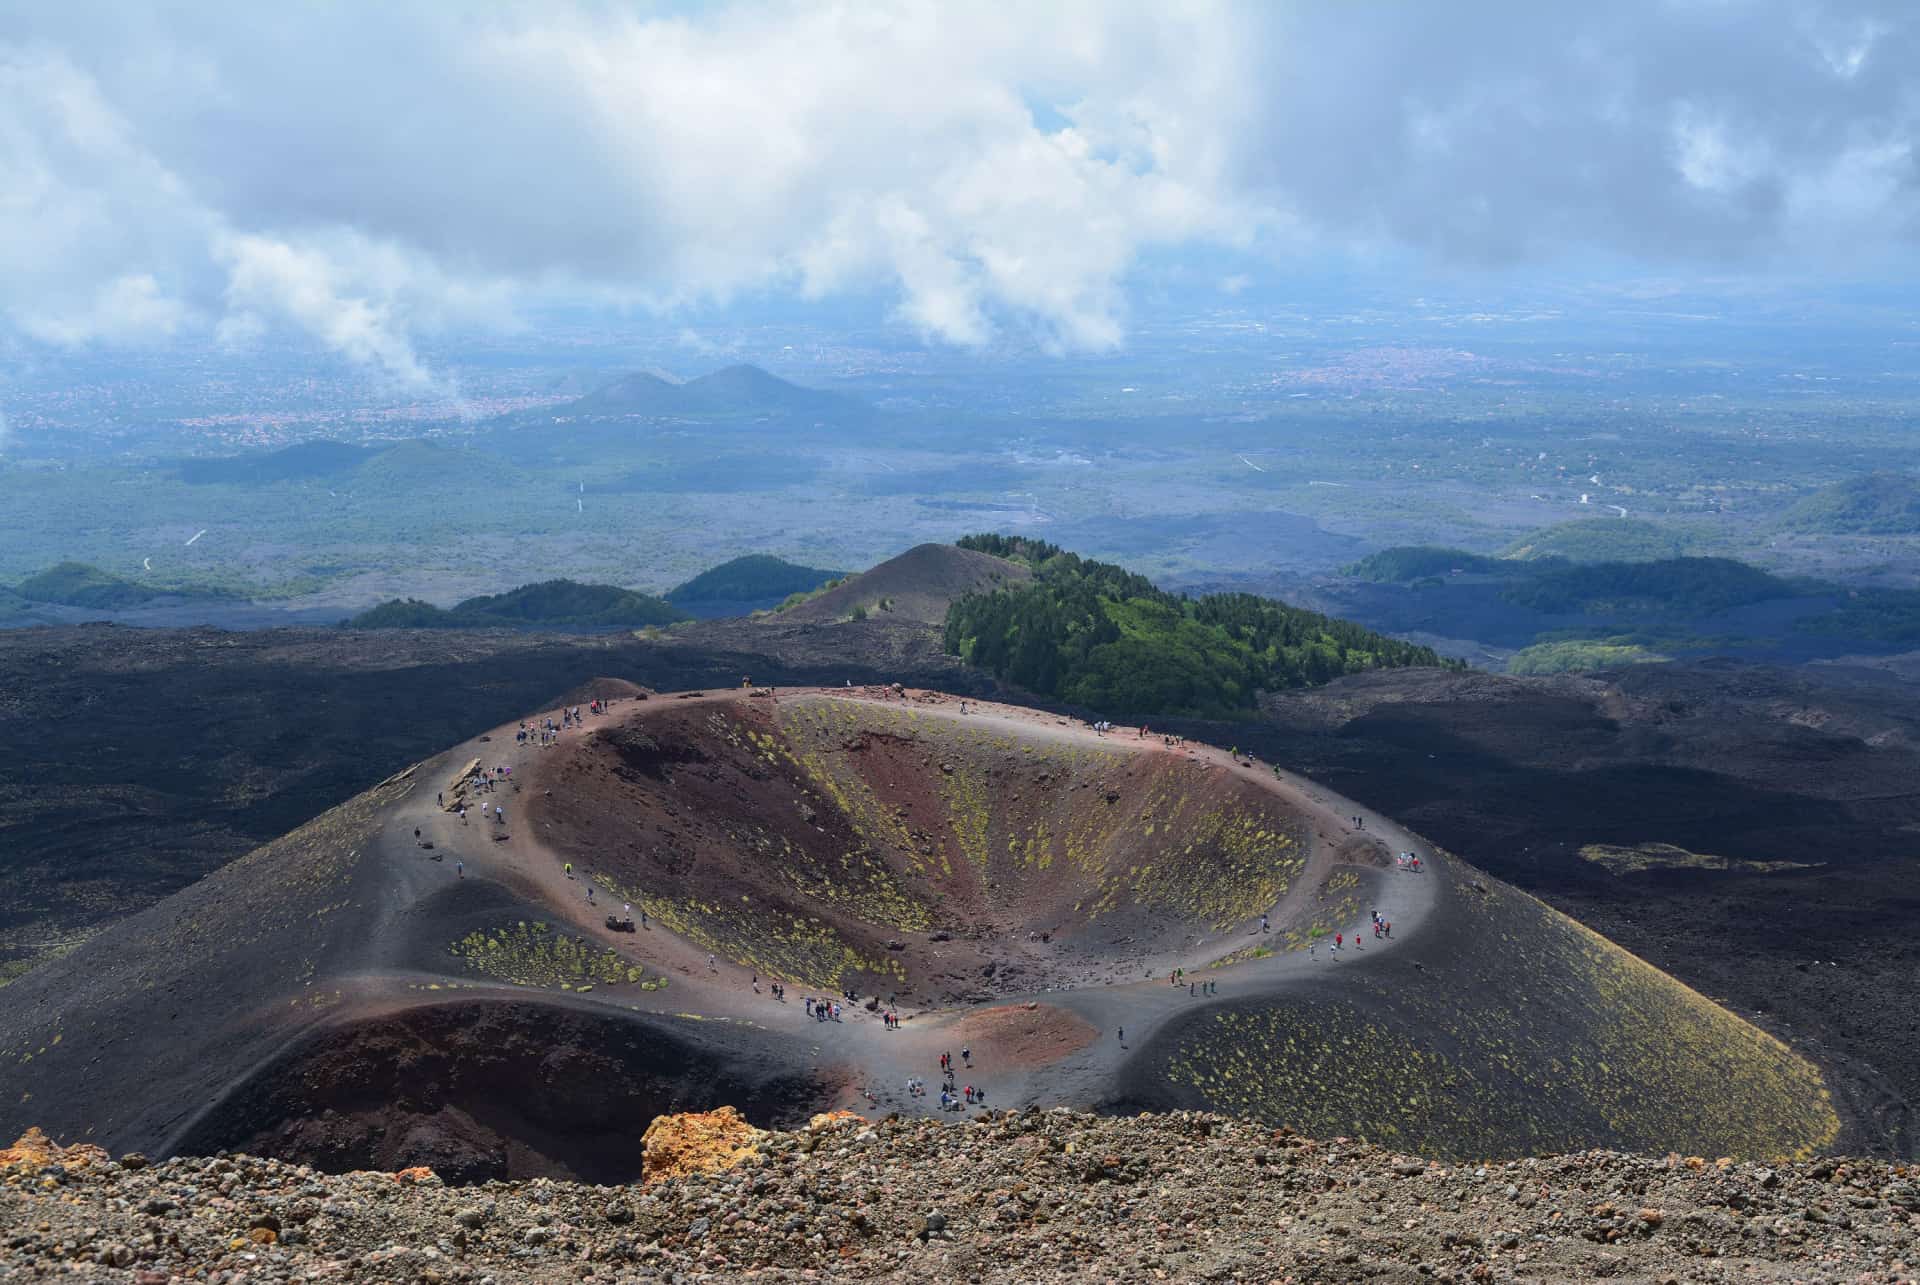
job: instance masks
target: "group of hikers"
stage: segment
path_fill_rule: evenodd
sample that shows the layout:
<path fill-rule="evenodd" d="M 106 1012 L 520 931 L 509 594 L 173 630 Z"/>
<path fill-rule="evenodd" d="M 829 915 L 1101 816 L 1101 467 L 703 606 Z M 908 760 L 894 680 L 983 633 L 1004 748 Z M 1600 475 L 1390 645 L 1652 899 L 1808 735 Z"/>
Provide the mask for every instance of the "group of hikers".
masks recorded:
<path fill-rule="evenodd" d="M 544 748 L 557 742 L 562 731 L 584 725 L 585 715 L 579 705 L 562 708 L 558 722 L 551 716 L 544 717 L 536 724 L 520 721 L 515 740 L 522 745 L 531 741 Z M 606 713 L 612 703 L 596 699 L 586 705 L 586 713 L 597 715 Z"/>
<path fill-rule="evenodd" d="M 1375 939 L 1391 939 L 1391 922 L 1383 917 L 1377 908 L 1371 911 L 1371 922 L 1372 934 Z M 1334 932 L 1329 952 L 1336 954 L 1343 950 L 1348 940 L 1347 935 L 1343 932 Z M 1361 934 L 1355 932 L 1351 937 L 1351 944 L 1354 950 L 1362 949 Z M 1317 941 L 1310 943 L 1310 957 L 1317 957 Z"/>
<path fill-rule="evenodd" d="M 1423 861 L 1417 853 L 1409 851 L 1396 854 L 1396 865 L 1399 869 L 1415 873 L 1423 872 Z"/>
<path fill-rule="evenodd" d="M 942 1052 L 938 1061 L 943 1082 L 940 1098 L 942 1111 L 958 1111 L 965 1107 L 984 1103 L 986 1092 L 970 1083 L 961 1088 L 957 1080 L 957 1070 L 953 1055 L 949 1052 Z M 962 1046 L 959 1065 L 971 1068 L 971 1049 L 967 1046 Z M 910 1086 L 921 1082 L 909 1080 Z M 919 1093 L 924 1094 L 923 1082 Z"/>
<path fill-rule="evenodd" d="M 1188 981 L 1185 968 L 1177 967 L 1169 972 L 1169 985 L 1176 987 L 1184 982 L 1189 986 L 1189 994 L 1193 997 L 1216 994 L 1216 983 L 1212 981 Z"/>
<path fill-rule="evenodd" d="M 465 780 L 474 793 L 493 793 L 504 783 L 510 782 L 512 768 L 507 765 L 498 765 L 493 768 L 477 770 Z M 456 802 L 452 809 L 462 824 L 466 824 L 467 804 L 457 790 L 460 783 L 456 783 Z M 490 819 L 499 825 L 504 825 L 504 807 L 496 804 L 490 816 L 484 803 L 480 808 L 484 819 Z M 441 808 L 446 808 L 444 792 L 436 792 L 436 802 Z M 519 788 L 516 782 L 513 787 L 517 792 Z"/>

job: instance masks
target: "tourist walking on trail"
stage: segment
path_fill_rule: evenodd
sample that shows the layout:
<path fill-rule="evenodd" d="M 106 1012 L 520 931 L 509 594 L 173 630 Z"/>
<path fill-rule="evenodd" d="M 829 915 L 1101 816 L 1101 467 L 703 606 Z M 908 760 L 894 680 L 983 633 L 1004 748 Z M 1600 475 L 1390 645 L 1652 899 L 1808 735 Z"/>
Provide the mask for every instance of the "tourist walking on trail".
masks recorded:
<path fill-rule="evenodd" d="M 460 879 L 464 879 L 464 865 L 463 861 L 456 860 L 456 876 Z"/>

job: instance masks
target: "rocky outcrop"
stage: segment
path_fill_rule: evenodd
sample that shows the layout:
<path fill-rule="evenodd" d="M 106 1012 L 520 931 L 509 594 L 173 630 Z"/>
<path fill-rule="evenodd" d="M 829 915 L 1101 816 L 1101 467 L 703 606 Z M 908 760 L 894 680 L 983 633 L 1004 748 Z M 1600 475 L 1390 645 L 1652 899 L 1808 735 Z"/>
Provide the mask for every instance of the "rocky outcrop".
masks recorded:
<path fill-rule="evenodd" d="M 713 1173 L 732 1168 L 754 1153 L 762 1131 L 753 1127 L 732 1106 L 722 1106 L 712 1111 L 679 1113 L 659 1116 L 649 1125 L 643 1137 L 645 1179 L 649 1182 L 696 1173 Z"/>
<path fill-rule="evenodd" d="M 1100 1279 L 1491 1281 L 1504 1280 L 1911 1280 L 1920 1184 L 1910 1167 L 1838 1157 L 1768 1167 L 1709 1158 L 1590 1152 L 1493 1164 L 1442 1165 L 1345 1139 L 1319 1141 L 1198 1112 L 1118 1118 L 1027 1110 L 968 1124 L 821 1118 L 802 1131 L 765 1133 L 730 1167 L 613 1189 L 539 1180 L 462 1188 L 368 1172 L 326 1176 L 305 1167 L 242 1156 L 182 1158 L 151 1166 L 136 1158 L 0 1174 L 0 1279 L 161 1283 L 176 1279 L 573 1282 L 594 1279 L 801 1279 L 1042 1281 Z M 729 1121 L 714 1136 L 741 1136 Z"/>

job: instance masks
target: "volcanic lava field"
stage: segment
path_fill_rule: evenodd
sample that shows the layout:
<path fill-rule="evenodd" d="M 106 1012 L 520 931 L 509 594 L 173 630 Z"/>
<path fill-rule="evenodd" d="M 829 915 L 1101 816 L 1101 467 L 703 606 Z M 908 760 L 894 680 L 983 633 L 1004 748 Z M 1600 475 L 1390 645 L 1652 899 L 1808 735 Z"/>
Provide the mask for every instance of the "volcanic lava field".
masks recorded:
<path fill-rule="evenodd" d="M 612 701 L 546 746 L 511 723 L 406 770 L 0 991 L 1 1126 L 160 1154 L 240 1149 L 337 1168 L 431 1165 L 450 1181 L 551 1174 L 614 1182 L 639 1173 L 639 1137 L 654 1114 L 730 1103 L 767 1126 L 827 1108 L 940 1115 L 940 1054 L 985 1098 L 947 1117 L 1035 1104 L 1118 1110 L 1196 1107 L 1453 1158 L 1498 1157 L 1597 1146 L 1775 1159 L 1838 1145 L 1846 1132 L 1814 1063 L 1592 932 L 1322 787 L 1225 750 L 932 692 L 875 688 L 747 690 L 659 695 L 603 679 L 564 702 Z M 806 999 L 839 1001 L 838 1020 L 811 1019 Z"/>

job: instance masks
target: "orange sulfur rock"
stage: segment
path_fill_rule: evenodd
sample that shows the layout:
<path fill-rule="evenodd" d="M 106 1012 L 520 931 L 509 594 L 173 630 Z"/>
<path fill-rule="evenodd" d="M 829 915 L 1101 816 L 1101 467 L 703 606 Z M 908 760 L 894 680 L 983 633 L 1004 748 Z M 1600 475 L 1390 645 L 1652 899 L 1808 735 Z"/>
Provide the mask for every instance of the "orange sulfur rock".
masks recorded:
<path fill-rule="evenodd" d="M 415 1166 L 395 1172 L 393 1177 L 396 1182 L 405 1185 L 436 1184 L 440 1182 L 437 1174 L 431 1168 L 424 1166 Z"/>
<path fill-rule="evenodd" d="M 55 1163 L 70 1168 L 82 1168 L 104 1163 L 110 1158 L 102 1148 L 88 1144 L 77 1144 L 63 1147 L 49 1139 L 39 1127 L 31 1127 L 10 1147 L 0 1150 L 0 1172 L 31 1174 Z"/>
<path fill-rule="evenodd" d="M 754 1128 L 732 1106 L 723 1106 L 711 1111 L 656 1116 L 643 1135 L 643 1172 L 645 1182 L 694 1173 L 709 1173 L 731 1168 L 756 1151 L 762 1131 Z"/>
<path fill-rule="evenodd" d="M 858 1120 L 864 1123 L 864 1119 L 855 1112 L 844 1110 L 835 1110 L 811 1116 L 807 1127 L 809 1131 L 816 1131 L 833 1125 L 844 1120 Z"/>

